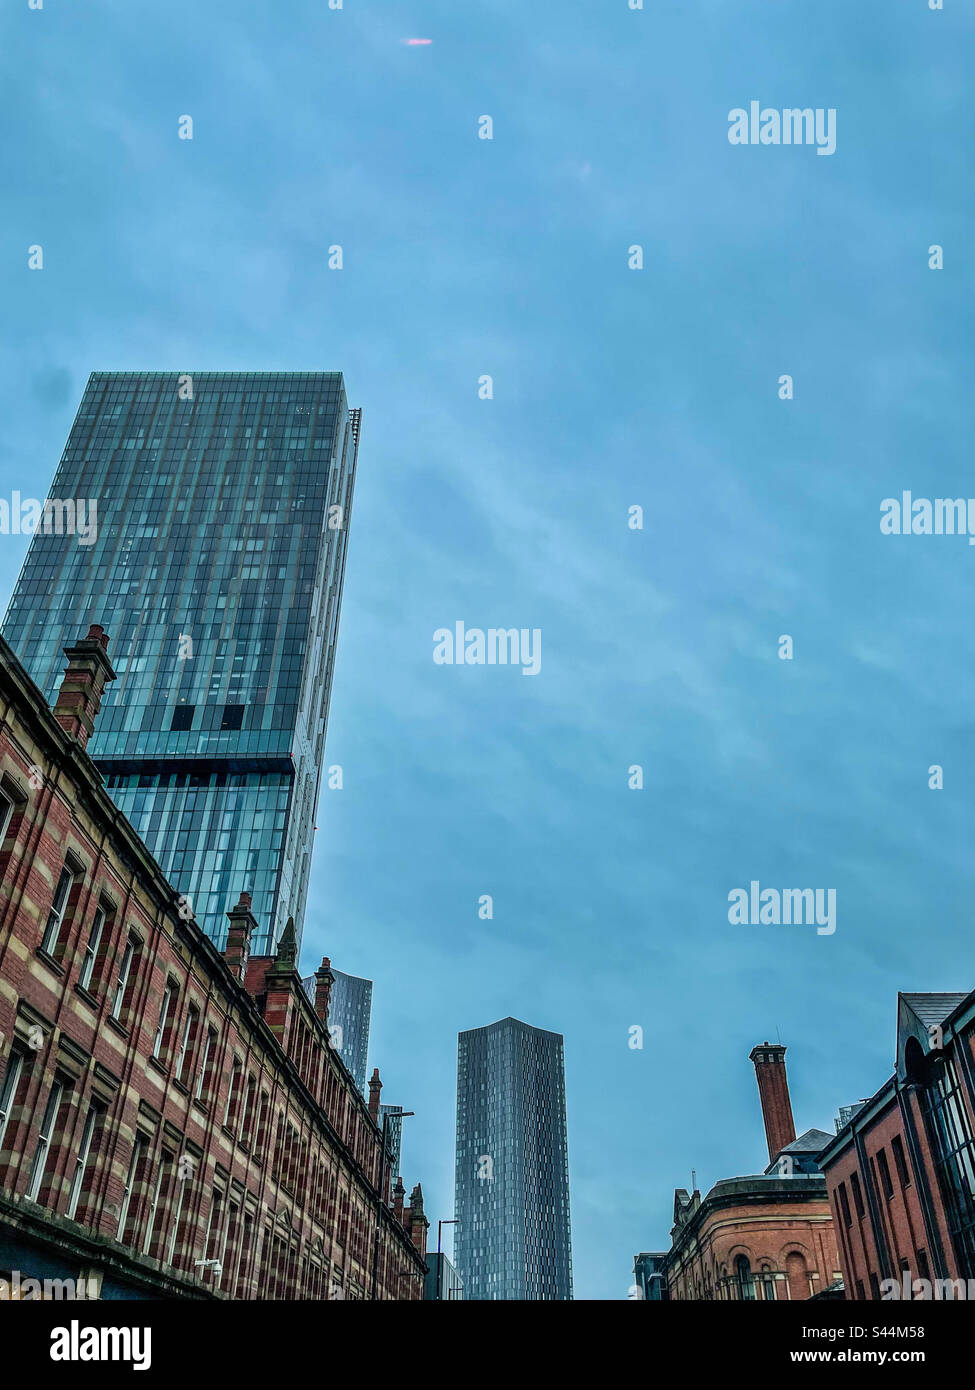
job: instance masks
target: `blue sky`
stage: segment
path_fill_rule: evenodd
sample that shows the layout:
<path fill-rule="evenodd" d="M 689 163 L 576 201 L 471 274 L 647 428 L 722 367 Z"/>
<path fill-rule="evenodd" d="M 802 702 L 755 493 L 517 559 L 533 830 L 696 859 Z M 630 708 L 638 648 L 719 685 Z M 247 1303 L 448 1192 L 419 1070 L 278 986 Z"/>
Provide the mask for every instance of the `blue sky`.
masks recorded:
<path fill-rule="evenodd" d="M 344 767 L 344 790 L 324 792 L 302 963 L 332 962 L 375 979 L 372 1051 L 389 1099 L 417 1112 L 404 1137 L 404 1180 L 422 1180 L 432 1220 L 452 1214 L 456 1032 L 510 1015 L 565 1034 L 576 1297 L 626 1298 L 633 1252 L 668 1245 L 674 1187 L 760 1170 L 767 1160 L 749 1048 L 766 1037 L 786 1042 L 797 1126 L 831 1128 L 838 1106 L 873 1092 L 892 1067 L 896 991 L 971 987 L 974 555 L 962 537 L 882 537 L 879 502 L 890 495 L 973 496 L 969 153 L 973 135 L 965 56 L 975 24 L 962 0 L 930 13 L 925 0 L 649 0 L 635 13 L 621 0 L 436 2 L 185 0 L 46 0 L 43 12 L 11 0 L 0 19 L 3 220 L 0 235 L 0 491 L 44 495 L 91 369 L 340 369 L 364 418 L 327 759 Z M 837 152 L 728 144 L 728 112 L 750 102 L 837 109 Z M 542 629 L 542 672 L 433 664 L 433 631 L 456 623 Z M 749 884 L 837 889 L 837 929 L 729 926 L 727 893 Z M 8 596 L 27 545 L 0 536 L 0 590 Z M 945 270 L 927 269 L 931 243 L 945 246 Z M 44 271 L 26 269 L 31 244 L 44 245 Z M 644 246 L 645 269 L 627 269 L 631 244 Z M 627 789 L 630 765 L 644 766 L 644 790 Z M 795 400 L 777 398 L 782 373 L 795 378 Z M 944 790 L 927 788 L 932 763 L 944 765 Z M 631 505 L 645 508 L 644 530 L 627 529 Z M 494 400 L 477 398 L 480 375 L 494 377 Z M 194 117 L 193 141 L 176 138 L 182 114 Z M 344 270 L 327 269 L 331 244 L 343 246 Z M 791 663 L 776 656 L 782 633 L 795 640 Z M 482 114 L 494 118 L 494 140 L 476 138 Z M 494 897 L 493 921 L 476 916 L 483 893 Z M 627 1047 L 631 1025 L 645 1029 L 643 1050 Z"/>

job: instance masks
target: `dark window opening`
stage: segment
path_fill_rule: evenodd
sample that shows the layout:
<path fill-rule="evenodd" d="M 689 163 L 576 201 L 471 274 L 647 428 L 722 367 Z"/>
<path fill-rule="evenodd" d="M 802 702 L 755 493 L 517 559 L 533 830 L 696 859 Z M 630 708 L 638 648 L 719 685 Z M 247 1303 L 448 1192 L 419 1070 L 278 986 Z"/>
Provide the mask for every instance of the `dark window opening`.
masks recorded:
<path fill-rule="evenodd" d="M 865 1207 L 859 1177 L 856 1173 L 851 1175 L 851 1191 L 853 1196 L 855 1209 L 858 1217 L 862 1219 L 865 1213 Z"/>
<path fill-rule="evenodd" d="M 880 1173 L 882 1185 L 885 1197 L 890 1198 L 893 1196 L 894 1188 L 885 1152 L 882 1148 L 878 1151 L 877 1158 L 877 1163 Z"/>
<path fill-rule="evenodd" d="M 228 704 L 224 708 L 221 724 L 221 731 L 234 731 L 241 730 L 244 709 L 244 705 L 232 705 Z"/>
<path fill-rule="evenodd" d="M 174 707 L 170 731 L 186 731 L 191 729 L 196 705 L 187 704 Z"/>

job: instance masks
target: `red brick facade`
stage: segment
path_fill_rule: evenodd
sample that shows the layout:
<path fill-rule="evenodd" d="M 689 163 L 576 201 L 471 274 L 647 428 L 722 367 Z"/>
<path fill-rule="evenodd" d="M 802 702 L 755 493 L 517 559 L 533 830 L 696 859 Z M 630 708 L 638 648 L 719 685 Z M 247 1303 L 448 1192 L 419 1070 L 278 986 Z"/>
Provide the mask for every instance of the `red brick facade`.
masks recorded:
<path fill-rule="evenodd" d="M 749 1056 L 755 1068 L 766 1132 L 770 1160 L 796 1138 L 785 1064 L 785 1047 L 765 1042 L 752 1050 Z"/>
<path fill-rule="evenodd" d="M 422 1299 L 427 1222 L 418 1185 L 405 1209 L 400 1182 L 394 1204 L 377 1121 L 329 1041 L 326 1017 L 331 976 L 327 959 L 319 969 L 314 1007 L 300 984 L 292 933 L 286 933 L 275 958 L 248 955 L 254 922 L 246 896 L 232 914 L 228 945 L 223 957 L 199 930 L 105 790 L 84 748 L 110 668 L 103 633 L 94 630 L 74 648 L 55 714 L 50 711 L 4 642 L 0 641 L 0 1278 L 17 1261 L 22 1272 L 83 1273 L 115 1290 L 112 1296 L 216 1296 L 254 1299 Z"/>
<path fill-rule="evenodd" d="M 822 1179 L 811 1176 L 775 1177 L 757 1175 L 718 1182 L 702 1200 L 699 1191 L 689 1195 L 683 1190 L 676 1195 L 672 1248 L 667 1257 L 666 1276 L 670 1300 L 735 1300 L 784 1301 L 805 1300 L 827 1289 L 840 1275 L 832 1219 Z"/>
<path fill-rule="evenodd" d="M 899 996 L 897 1072 L 860 1108 L 821 1157 L 838 1236 L 847 1299 L 958 1297 L 928 1289 L 938 1281 L 974 1280 L 975 1272 L 975 995 L 917 995 Z M 975 1291 L 967 1286 L 964 1296 L 972 1297 Z"/>
<path fill-rule="evenodd" d="M 700 1192 L 676 1191 L 671 1246 L 662 1266 L 670 1300 L 796 1301 L 818 1296 L 840 1280 L 840 1268 L 826 1184 L 815 1158 L 830 1136 L 811 1129 L 797 1141 L 786 1074 L 784 1046 L 766 1042 L 753 1049 L 749 1057 L 755 1068 L 771 1163 L 763 1173 L 719 1181 L 702 1200 Z"/>

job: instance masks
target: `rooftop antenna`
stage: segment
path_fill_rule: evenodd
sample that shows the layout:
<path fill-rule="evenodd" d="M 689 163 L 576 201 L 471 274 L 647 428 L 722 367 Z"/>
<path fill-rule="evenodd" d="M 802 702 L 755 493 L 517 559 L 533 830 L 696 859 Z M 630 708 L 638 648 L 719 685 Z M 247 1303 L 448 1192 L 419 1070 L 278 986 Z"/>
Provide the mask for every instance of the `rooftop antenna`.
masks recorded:
<path fill-rule="evenodd" d="M 696 1170 L 692 1168 L 692 1194 L 696 1189 Z"/>

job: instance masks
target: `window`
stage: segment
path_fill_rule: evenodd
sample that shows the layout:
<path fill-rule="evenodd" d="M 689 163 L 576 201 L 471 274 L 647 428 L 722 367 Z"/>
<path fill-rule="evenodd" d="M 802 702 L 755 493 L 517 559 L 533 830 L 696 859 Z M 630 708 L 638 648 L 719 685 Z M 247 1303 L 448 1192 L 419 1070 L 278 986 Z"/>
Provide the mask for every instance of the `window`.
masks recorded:
<path fill-rule="evenodd" d="M 178 987 L 174 981 L 169 980 L 165 989 L 153 1047 L 152 1056 L 158 1059 L 168 1050 L 169 1036 L 175 1024 L 178 1001 Z"/>
<path fill-rule="evenodd" d="M 939 1182 L 955 1250 L 959 1275 L 963 1278 L 975 1278 L 975 1140 L 955 1060 L 950 1057 L 934 1056 L 928 1059 L 924 1101 L 928 1133 L 935 1155 Z"/>
<path fill-rule="evenodd" d="M 194 1055 L 196 1047 L 199 1029 L 199 1011 L 192 1005 L 188 1006 L 175 1068 L 176 1078 L 185 1085 L 192 1074 Z"/>
<path fill-rule="evenodd" d="M 181 1253 L 179 1239 L 183 1234 L 181 1229 L 183 1205 L 187 1182 L 185 1178 L 181 1178 L 177 1172 L 177 1197 L 171 1230 L 167 1246 L 166 1263 L 175 1267 L 175 1261 Z"/>
<path fill-rule="evenodd" d="M 894 1136 L 891 1146 L 900 1185 L 903 1190 L 912 1183 L 907 1165 L 902 1142 L 900 1136 Z"/>
<path fill-rule="evenodd" d="M 885 1151 L 882 1147 L 877 1154 L 877 1163 L 885 1196 L 889 1199 L 893 1196 L 894 1189 L 887 1159 Z"/>
<path fill-rule="evenodd" d="M 145 1235 L 143 1240 L 142 1253 L 148 1255 L 151 1250 L 159 1209 L 166 1190 L 166 1183 L 172 1167 L 172 1155 L 164 1151 L 161 1157 L 151 1195 L 147 1216 Z"/>
<path fill-rule="evenodd" d="M 90 1104 L 86 1117 L 80 1146 L 75 1163 L 75 1170 L 72 1180 L 66 1215 L 70 1218 L 75 1218 L 85 1186 L 85 1180 L 88 1169 L 92 1141 L 100 1113 L 99 1107 L 95 1104 Z"/>
<path fill-rule="evenodd" d="M 221 1248 L 223 1205 L 223 1193 L 218 1189 L 214 1189 L 208 1221 L 207 1231 L 204 1248 L 204 1259 L 221 1259 Z"/>
<path fill-rule="evenodd" d="M 234 1285 L 231 1291 L 233 1297 L 243 1297 L 249 1272 L 250 1262 L 253 1240 L 253 1216 L 246 1211 L 243 1217 L 242 1236 L 239 1260 Z"/>
<path fill-rule="evenodd" d="M 27 1196 L 34 1201 L 38 1199 L 45 1173 L 56 1121 L 60 1107 L 64 1089 L 63 1083 L 55 1077 L 48 1099 L 34 1156 Z"/>
<path fill-rule="evenodd" d="M 740 1254 L 735 1261 L 736 1280 L 738 1289 L 738 1298 L 742 1300 L 754 1300 L 755 1294 L 754 1281 L 751 1274 L 750 1264 L 746 1256 Z"/>
<path fill-rule="evenodd" d="M 130 999 L 130 982 L 134 980 L 134 972 L 133 967 L 136 962 L 141 944 L 135 934 L 130 932 L 120 964 L 116 981 L 111 1017 L 120 1021 L 127 1012 Z"/>
<path fill-rule="evenodd" d="M 237 1248 L 239 1239 L 239 1221 L 240 1213 L 238 1205 L 231 1200 L 228 1204 L 228 1214 L 221 1252 L 219 1256 L 223 1265 L 220 1286 L 224 1291 L 232 1292 L 236 1281 Z"/>
<path fill-rule="evenodd" d="M 54 954 L 61 942 L 62 929 L 66 916 L 70 894 L 77 873 L 67 861 L 61 871 L 55 891 L 51 909 L 47 921 L 41 943 L 41 949 L 49 954 Z"/>
<path fill-rule="evenodd" d="M 212 1061 L 217 1037 L 216 1030 L 212 1027 L 208 1027 L 201 1062 L 194 1094 L 194 1098 L 198 1100 L 205 1099 L 210 1090 Z"/>
<path fill-rule="evenodd" d="M 191 729 L 195 712 L 195 705 L 189 704 L 182 704 L 174 708 L 170 727 L 170 731 L 187 731 Z"/>
<path fill-rule="evenodd" d="M 248 1077 L 242 1108 L 239 1129 L 239 1136 L 243 1141 L 249 1139 L 254 1122 L 254 1105 L 257 1083 L 255 1076 L 251 1073 Z"/>
<path fill-rule="evenodd" d="M 22 819 L 22 813 L 27 805 L 26 798 L 16 785 L 7 780 L 0 789 L 0 851 L 4 851 L 5 843 L 9 840 L 11 850 Z M 10 863 L 9 851 L 6 862 Z"/>
<path fill-rule="evenodd" d="M 231 1127 L 236 1116 L 242 1075 L 242 1064 L 236 1054 L 233 1058 L 230 1084 L 228 1092 L 223 1123 L 225 1127 Z"/>
<path fill-rule="evenodd" d="M 261 1090 L 260 1105 L 256 1137 L 254 1147 L 255 1157 L 263 1162 L 268 1140 L 268 1125 L 270 1105 L 269 1092 Z"/>
<path fill-rule="evenodd" d="M 838 1190 L 839 1201 L 844 1224 L 848 1226 L 852 1225 L 852 1218 L 845 1183 L 840 1183 Z"/>
<path fill-rule="evenodd" d="M 19 1084 L 23 1069 L 24 1056 L 18 1051 L 13 1051 L 10 1056 L 0 1093 L 0 1150 L 2 1148 L 11 1114 L 15 1103 Z"/>
<path fill-rule="evenodd" d="M 13 799 L 0 787 L 0 847 L 5 839 L 13 816 L 14 806 Z"/>
<path fill-rule="evenodd" d="M 132 1199 L 146 1149 L 146 1141 L 143 1135 L 138 1134 L 134 1143 L 125 1187 L 121 1204 L 116 1238 L 120 1241 L 126 1243 L 132 1243 L 128 1235 L 127 1228 Z"/>
<path fill-rule="evenodd" d="M 242 720 L 244 709 L 244 705 L 231 705 L 227 704 L 224 708 L 220 727 L 221 731 L 239 731 L 242 727 Z"/>
<path fill-rule="evenodd" d="M 790 1300 L 804 1300 L 810 1297 L 812 1290 L 809 1278 L 805 1256 L 800 1251 L 792 1251 L 787 1254 L 785 1263 L 787 1280 Z"/>
<path fill-rule="evenodd" d="M 95 964 L 100 946 L 108 913 L 107 907 L 99 902 L 85 948 L 79 979 L 79 987 L 89 989 L 93 977 Z"/>
<path fill-rule="evenodd" d="M 850 1181 L 855 1208 L 858 1218 L 862 1219 L 865 1213 L 865 1208 L 860 1181 L 857 1173 L 852 1173 Z"/>

